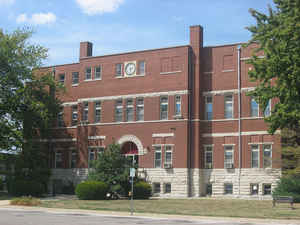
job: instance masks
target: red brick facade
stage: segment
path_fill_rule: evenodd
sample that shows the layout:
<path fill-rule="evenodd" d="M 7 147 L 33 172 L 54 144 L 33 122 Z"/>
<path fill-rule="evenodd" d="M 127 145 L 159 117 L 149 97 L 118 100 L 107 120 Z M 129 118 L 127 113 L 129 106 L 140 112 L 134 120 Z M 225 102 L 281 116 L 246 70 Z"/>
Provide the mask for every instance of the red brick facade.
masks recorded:
<path fill-rule="evenodd" d="M 246 59 L 251 56 L 251 51 L 255 46 L 238 49 L 239 44 L 210 47 L 203 47 L 203 31 L 201 26 L 191 26 L 190 31 L 190 45 L 101 56 L 92 56 L 92 44 L 88 42 L 80 43 L 80 58 L 78 63 L 55 66 L 55 78 L 64 82 L 67 91 L 60 97 L 64 104 L 63 114 L 64 126 L 56 129 L 54 151 L 61 153 L 53 157 L 53 167 L 70 168 L 88 168 L 89 150 L 99 147 L 105 147 L 114 142 L 122 144 L 132 142 L 138 150 L 140 170 L 149 181 L 162 187 L 158 192 L 167 196 L 197 196 L 208 194 L 209 185 L 212 185 L 212 195 L 225 194 L 241 195 L 242 186 L 251 194 L 250 186 L 253 182 L 259 186 L 259 195 L 264 195 L 264 185 L 274 185 L 279 176 L 270 174 L 270 181 L 249 180 L 241 183 L 242 169 L 252 169 L 258 177 L 265 171 L 280 168 L 279 160 L 280 136 L 267 134 L 267 126 L 263 120 L 263 110 L 259 110 L 258 115 L 251 115 L 251 98 L 245 94 L 257 84 L 249 80 L 247 73 L 251 66 L 246 64 Z M 225 168 L 225 146 L 232 146 L 232 168 Z M 265 146 L 271 148 L 272 162 L 270 168 L 264 168 L 266 163 Z M 77 106 L 78 119 L 76 124 L 72 124 L 72 107 Z M 205 150 L 208 145 L 212 152 L 211 167 L 205 169 L 210 159 Z M 233 183 L 232 193 L 222 190 L 225 183 Z M 133 76 L 125 71 L 130 63 L 135 65 Z M 120 121 L 116 121 L 116 108 L 123 110 Z M 100 121 L 96 121 L 96 107 L 101 108 Z M 138 109 L 143 106 L 143 119 L 138 120 Z M 225 118 L 225 108 L 229 108 L 232 118 Z M 218 175 L 211 175 L 216 172 L 225 174 L 222 181 Z M 210 112 L 206 111 L 207 101 L 211 101 Z M 229 169 L 234 170 L 235 176 L 227 175 Z M 258 149 L 258 156 L 253 153 L 253 147 Z M 73 150 L 75 167 L 71 162 Z M 161 155 L 155 155 L 159 148 L 161 149 Z M 227 106 L 224 99 L 231 99 Z M 175 182 L 177 176 L 181 177 L 179 182 Z M 63 160 L 58 167 L 57 160 Z M 253 166 L 258 158 L 258 166 Z M 240 114 L 239 111 L 239 95 L 240 97 Z M 78 72 L 78 83 L 77 76 L 73 72 Z M 237 84 L 240 76 L 240 86 Z M 119 68 L 119 76 L 116 75 Z M 88 120 L 83 122 L 86 116 Z M 236 175 L 239 181 L 237 185 Z"/>

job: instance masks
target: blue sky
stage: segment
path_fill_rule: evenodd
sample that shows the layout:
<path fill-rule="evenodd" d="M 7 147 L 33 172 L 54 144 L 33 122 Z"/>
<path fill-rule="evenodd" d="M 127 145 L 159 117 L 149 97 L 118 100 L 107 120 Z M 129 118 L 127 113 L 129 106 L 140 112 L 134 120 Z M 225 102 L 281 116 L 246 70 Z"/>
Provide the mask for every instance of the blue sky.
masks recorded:
<path fill-rule="evenodd" d="M 251 38 L 250 34 L 245 27 L 256 23 L 247 10 L 253 8 L 261 12 L 267 12 L 267 5 L 272 4 L 272 0 L 145 0 L 21 0 L 0 0 L 0 28 L 7 32 L 26 26 L 32 27 L 35 32 L 30 42 L 40 44 L 49 49 L 49 58 L 44 64 L 48 65 L 78 62 L 80 41 L 90 41 L 94 43 L 93 55 L 102 55 L 139 50 L 189 44 L 189 25 L 202 25 L 204 29 L 204 45 L 219 45 L 238 42 L 245 42 Z"/>

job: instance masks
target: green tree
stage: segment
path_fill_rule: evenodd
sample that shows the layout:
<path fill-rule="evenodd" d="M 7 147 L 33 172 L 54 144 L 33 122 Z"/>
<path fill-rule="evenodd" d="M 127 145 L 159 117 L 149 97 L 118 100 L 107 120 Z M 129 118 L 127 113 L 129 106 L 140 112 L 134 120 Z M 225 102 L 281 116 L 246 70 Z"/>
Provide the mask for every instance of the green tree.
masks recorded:
<path fill-rule="evenodd" d="M 18 152 L 15 164 L 15 171 L 13 175 L 13 179 L 35 180 L 41 182 L 45 187 L 50 174 L 47 161 L 48 159 L 48 145 L 38 141 L 42 139 L 47 139 L 51 137 L 51 129 L 55 121 L 60 110 L 60 102 L 54 95 L 55 90 L 59 90 L 59 87 L 50 73 L 42 73 L 40 67 L 43 61 L 47 56 L 47 49 L 37 45 L 33 45 L 28 42 L 33 32 L 27 29 L 17 30 L 9 34 L 0 30 L 0 150 L 2 150 Z"/>
<path fill-rule="evenodd" d="M 264 57 L 258 57 L 254 55 L 248 62 L 253 65 L 253 70 L 249 71 L 250 78 L 259 83 L 256 89 L 248 94 L 254 97 L 259 104 L 265 109 L 270 99 L 277 101 L 269 117 L 264 119 L 269 125 L 269 132 L 273 134 L 278 129 L 288 129 L 296 134 L 294 149 L 294 153 L 299 153 L 300 135 L 299 137 L 300 123 L 300 0 L 274 0 L 275 10 L 269 6 L 269 11 L 268 15 L 259 12 L 250 8 L 250 12 L 258 24 L 248 27 L 248 30 L 252 33 L 252 37 L 248 44 L 256 43 L 259 46 L 256 51 L 264 51 Z M 292 167 L 295 169 L 300 167 L 299 161 Z"/>
<path fill-rule="evenodd" d="M 116 192 L 120 194 L 127 194 L 129 187 L 129 169 L 132 162 L 126 157 L 121 152 L 120 146 L 117 144 L 110 144 L 103 152 L 99 153 L 98 159 L 92 162 L 91 165 L 92 170 L 90 171 L 88 179 L 91 180 L 104 182 L 109 185 L 109 192 L 111 193 Z"/>

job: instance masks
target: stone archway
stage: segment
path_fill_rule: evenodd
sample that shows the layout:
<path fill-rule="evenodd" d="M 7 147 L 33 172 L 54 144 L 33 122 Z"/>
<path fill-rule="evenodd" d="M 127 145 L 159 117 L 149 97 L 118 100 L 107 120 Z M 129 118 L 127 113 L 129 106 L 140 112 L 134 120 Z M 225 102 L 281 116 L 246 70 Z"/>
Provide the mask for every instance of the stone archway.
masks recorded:
<path fill-rule="evenodd" d="M 144 155 L 145 153 L 145 151 L 144 151 L 142 143 L 136 136 L 132 135 L 126 135 L 122 136 L 118 141 L 118 145 L 119 143 L 121 147 L 121 149 L 123 145 L 128 142 L 131 142 L 135 144 L 138 150 L 138 155 Z"/>

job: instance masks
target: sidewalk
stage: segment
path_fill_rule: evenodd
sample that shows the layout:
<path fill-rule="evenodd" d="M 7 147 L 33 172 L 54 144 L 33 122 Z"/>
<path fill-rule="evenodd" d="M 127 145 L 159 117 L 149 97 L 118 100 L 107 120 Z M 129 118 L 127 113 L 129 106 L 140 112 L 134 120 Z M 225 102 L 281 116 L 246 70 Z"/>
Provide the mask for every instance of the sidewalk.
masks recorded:
<path fill-rule="evenodd" d="M 81 214 L 101 216 L 117 217 L 137 217 L 141 218 L 172 219 L 180 220 L 201 221 L 206 221 L 210 222 L 212 221 L 233 222 L 248 223 L 273 224 L 287 224 L 300 225 L 300 220 L 285 220 L 263 219 L 244 218 L 222 217 L 212 217 L 202 216 L 174 215 L 160 214 L 138 213 L 134 213 L 133 216 L 130 215 L 130 212 L 118 212 L 110 211 L 88 210 L 72 209 L 50 208 L 37 207 L 17 206 L 13 206 L 9 204 L 9 200 L 0 200 L 0 210 L 10 210 L 31 211 L 35 211 L 52 213 L 57 214 L 70 214 L 71 217 L 73 213 L 74 214 Z M 53 198 L 51 199 L 55 200 L 58 198 Z M 59 197 L 62 198 L 64 197 Z"/>

